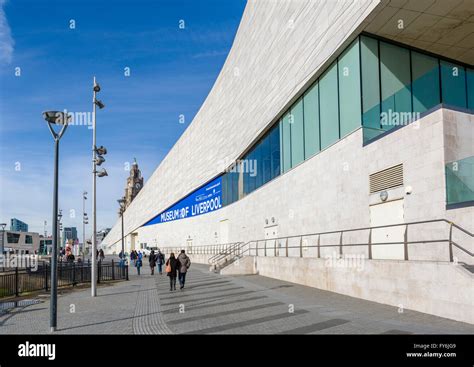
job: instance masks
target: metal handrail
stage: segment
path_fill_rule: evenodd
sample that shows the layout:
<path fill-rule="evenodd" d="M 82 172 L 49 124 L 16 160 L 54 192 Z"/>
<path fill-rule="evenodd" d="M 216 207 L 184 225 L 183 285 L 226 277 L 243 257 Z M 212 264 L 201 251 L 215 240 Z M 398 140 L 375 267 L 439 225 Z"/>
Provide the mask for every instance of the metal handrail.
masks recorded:
<path fill-rule="evenodd" d="M 463 247 L 454 241 L 452 237 L 453 228 L 457 229 L 469 236 L 474 237 L 473 233 L 446 219 L 435 219 L 433 220 L 421 221 L 377 226 L 356 228 L 343 230 L 338 230 L 278 237 L 271 239 L 265 239 L 253 240 L 243 243 L 237 243 L 233 250 L 238 249 L 239 258 L 252 250 L 255 250 L 255 256 L 259 256 L 258 251 L 258 245 L 260 241 L 265 243 L 264 252 L 266 257 L 267 248 L 266 243 L 269 241 L 274 241 L 274 255 L 277 256 L 276 245 L 277 241 L 286 240 L 286 257 L 288 257 L 288 249 L 300 248 L 300 257 L 303 257 L 303 248 L 318 248 L 318 257 L 320 257 L 320 249 L 327 247 L 339 247 L 339 255 L 342 255 L 343 247 L 368 246 L 369 259 L 372 259 L 372 255 L 371 246 L 378 246 L 404 244 L 404 258 L 408 261 L 408 244 L 449 243 L 449 262 L 454 262 L 453 247 L 457 248 L 472 257 L 474 253 Z M 430 223 L 445 223 L 449 224 L 449 238 L 430 240 L 408 241 L 408 227 L 421 224 L 428 224 Z M 390 242 L 372 242 L 372 231 L 378 229 L 398 227 L 405 226 L 404 241 Z M 369 230 L 369 237 L 367 243 L 355 243 L 343 244 L 343 234 L 345 233 Z M 328 235 L 331 234 L 340 234 L 339 244 L 323 245 L 320 244 L 321 235 Z M 318 236 L 318 245 L 307 245 L 303 246 L 303 237 Z M 212 257 L 213 261 L 208 262 L 217 264 L 216 260 L 224 258 L 231 254 L 227 251 Z M 300 238 L 300 244 L 297 246 L 288 246 L 288 239 Z M 250 246 L 255 243 L 255 247 Z"/>

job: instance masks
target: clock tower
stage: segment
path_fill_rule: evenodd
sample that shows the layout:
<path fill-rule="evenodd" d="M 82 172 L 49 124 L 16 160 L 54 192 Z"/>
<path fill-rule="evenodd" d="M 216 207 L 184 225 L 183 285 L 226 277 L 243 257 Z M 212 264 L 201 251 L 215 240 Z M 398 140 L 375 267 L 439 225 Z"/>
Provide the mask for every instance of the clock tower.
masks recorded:
<path fill-rule="evenodd" d="M 128 178 L 127 177 L 127 182 L 125 190 L 125 208 L 127 208 L 131 203 L 137 195 L 143 186 L 143 177 L 141 176 L 141 172 L 135 159 L 130 170 L 130 174 Z"/>

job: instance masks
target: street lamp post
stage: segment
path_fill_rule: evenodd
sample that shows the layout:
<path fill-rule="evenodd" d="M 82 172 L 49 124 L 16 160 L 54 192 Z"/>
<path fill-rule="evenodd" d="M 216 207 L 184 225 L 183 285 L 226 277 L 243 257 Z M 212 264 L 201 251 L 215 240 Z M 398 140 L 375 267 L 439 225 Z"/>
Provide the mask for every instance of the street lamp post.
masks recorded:
<path fill-rule="evenodd" d="M 0 255 L 3 256 L 4 252 L 4 244 L 5 238 L 4 240 L 5 232 L 5 227 L 8 225 L 5 223 L 0 223 L 0 227 L 2 228 L 2 233 L 1 248 Z"/>
<path fill-rule="evenodd" d="M 82 252 L 82 256 L 83 262 L 85 259 L 85 237 L 86 239 L 85 232 L 85 225 L 88 224 L 88 219 L 87 214 L 85 211 L 85 202 L 87 199 L 87 193 L 85 190 L 83 193 L 83 235 Z"/>
<path fill-rule="evenodd" d="M 117 200 L 120 206 L 120 210 L 119 211 L 121 218 L 121 243 L 122 257 L 125 257 L 124 246 L 124 220 L 123 216 L 125 211 L 125 200 L 126 199 L 122 198 L 118 200 Z"/>
<path fill-rule="evenodd" d="M 93 179 L 92 202 L 92 256 L 91 279 L 91 296 L 96 298 L 97 292 L 97 253 L 96 242 L 97 230 L 96 223 L 97 225 L 96 216 L 96 178 L 107 176 L 107 171 L 104 169 L 97 171 L 97 166 L 100 166 L 105 160 L 102 156 L 106 154 L 107 150 L 102 146 L 97 148 L 96 141 L 96 105 L 101 109 L 105 107 L 103 103 L 96 98 L 96 93 L 100 92 L 100 87 L 96 80 L 95 76 L 93 79 L 93 112 L 92 116 L 93 130 L 93 140 L 92 149 L 93 155 L 92 159 L 93 167 Z"/>
<path fill-rule="evenodd" d="M 53 205 L 52 225 L 53 241 L 51 263 L 51 289 L 50 312 L 50 328 L 51 332 L 55 332 L 57 325 L 57 291 L 58 281 L 57 277 L 58 247 L 58 177 L 59 149 L 59 142 L 66 130 L 71 116 L 63 112 L 53 111 L 43 112 L 43 117 L 46 121 L 55 142 L 54 174 Z M 60 133 L 56 133 L 52 126 L 54 124 L 61 125 Z"/>

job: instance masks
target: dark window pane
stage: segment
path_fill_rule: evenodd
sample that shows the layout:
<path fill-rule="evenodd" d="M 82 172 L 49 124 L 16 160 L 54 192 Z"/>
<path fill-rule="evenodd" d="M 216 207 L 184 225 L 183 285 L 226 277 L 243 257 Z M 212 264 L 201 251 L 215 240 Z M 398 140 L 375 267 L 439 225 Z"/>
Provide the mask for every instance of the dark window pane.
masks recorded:
<path fill-rule="evenodd" d="M 337 71 L 337 65 L 335 62 L 323 75 L 319 81 L 320 93 L 320 114 L 321 136 L 321 148 L 324 149 L 338 140 L 340 135 L 339 134 L 338 103 L 338 94 Z"/>
<path fill-rule="evenodd" d="M 413 111 L 421 113 L 435 106 L 440 103 L 439 76 L 439 68 L 438 59 L 416 52 L 412 52 L 412 76 L 413 80 L 412 84 L 413 98 Z"/>
<path fill-rule="evenodd" d="M 270 138 L 271 152 L 272 155 L 271 160 L 271 177 L 272 179 L 280 175 L 281 165 L 280 139 L 281 124 L 279 123 L 273 128 L 270 134 Z"/>
<path fill-rule="evenodd" d="M 364 126 L 369 128 L 380 129 L 380 100 L 379 75 L 378 41 L 372 38 L 361 36 L 361 67 L 362 81 L 363 123 Z"/>
<path fill-rule="evenodd" d="M 390 44 L 384 42 L 380 42 L 380 64 L 382 101 L 381 122 L 383 130 L 388 130 L 396 126 L 406 124 L 410 120 L 412 111 L 411 98 L 410 57 L 409 50 Z"/>
<path fill-rule="evenodd" d="M 359 43 L 357 39 L 340 57 L 338 61 L 339 100 L 340 116 L 340 133 L 341 137 L 345 136 L 356 129 L 361 126 L 360 77 L 359 56 Z"/>
<path fill-rule="evenodd" d="M 466 79 L 465 71 L 464 67 L 444 61 L 441 61 L 442 89 L 442 100 L 444 104 L 466 108 Z"/>
<path fill-rule="evenodd" d="M 300 163 L 304 160 L 304 132 L 303 109 L 303 100 L 301 99 L 292 106 L 290 114 L 291 136 L 291 166 L 293 167 Z"/>
<path fill-rule="evenodd" d="M 266 135 L 262 141 L 261 145 L 262 155 L 261 153 L 263 163 L 262 172 L 263 179 L 262 180 L 264 184 L 270 180 L 271 180 L 271 145 L 270 143 L 271 135 Z"/>
<path fill-rule="evenodd" d="M 316 83 L 307 92 L 304 97 L 304 133 L 305 155 L 305 159 L 320 151 L 319 132 L 319 113 L 318 90 L 318 84 Z"/>
<path fill-rule="evenodd" d="M 474 109 L 474 70 L 472 69 L 467 69 L 467 73 L 468 101 L 468 108 L 470 109 Z"/>
<path fill-rule="evenodd" d="M 283 172 L 288 171 L 291 167 L 291 136 L 289 114 L 288 112 L 282 119 L 282 147 L 283 163 L 282 161 L 283 168 Z"/>

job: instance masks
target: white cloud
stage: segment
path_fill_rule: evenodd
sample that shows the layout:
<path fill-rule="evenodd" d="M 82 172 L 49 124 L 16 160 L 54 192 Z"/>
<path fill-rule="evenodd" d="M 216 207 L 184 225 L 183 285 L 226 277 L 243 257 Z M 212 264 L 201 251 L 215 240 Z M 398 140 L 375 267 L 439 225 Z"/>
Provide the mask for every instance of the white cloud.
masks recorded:
<path fill-rule="evenodd" d="M 11 63 L 14 49 L 14 41 L 11 35 L 11 31 L 5 12 L 4 7 L 6 3 L 6 0 L 0 0 L 0 62 L 5 63 Z"/>

